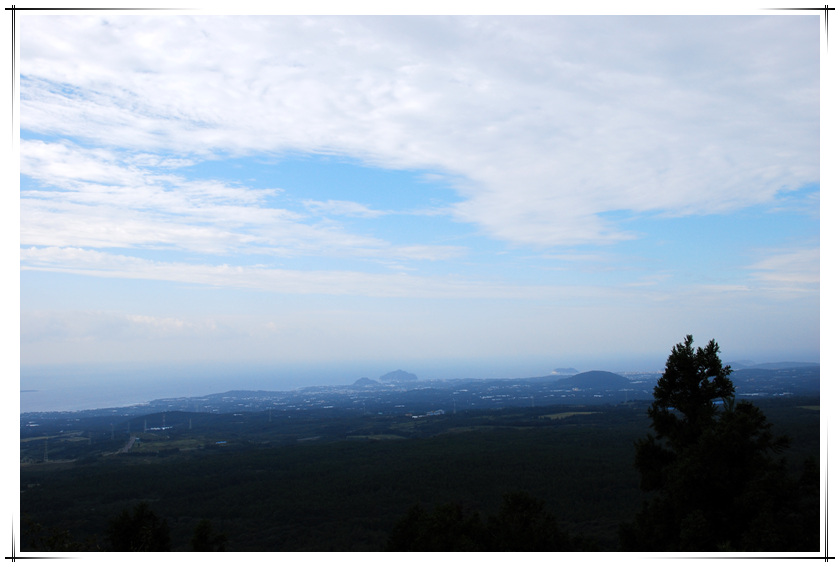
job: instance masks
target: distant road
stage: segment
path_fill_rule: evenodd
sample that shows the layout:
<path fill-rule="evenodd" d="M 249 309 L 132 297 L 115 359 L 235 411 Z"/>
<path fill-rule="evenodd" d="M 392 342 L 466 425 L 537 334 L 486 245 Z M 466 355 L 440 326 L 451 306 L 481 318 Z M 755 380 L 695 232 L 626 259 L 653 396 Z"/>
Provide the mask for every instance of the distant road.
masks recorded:
<path fill-rule="evenodd" d="M 130 450 L 137 439 L 135 436 L 131 436 L 130 438 L 124 447 L 119 450 L 118 453 L 126 453 Z"/>

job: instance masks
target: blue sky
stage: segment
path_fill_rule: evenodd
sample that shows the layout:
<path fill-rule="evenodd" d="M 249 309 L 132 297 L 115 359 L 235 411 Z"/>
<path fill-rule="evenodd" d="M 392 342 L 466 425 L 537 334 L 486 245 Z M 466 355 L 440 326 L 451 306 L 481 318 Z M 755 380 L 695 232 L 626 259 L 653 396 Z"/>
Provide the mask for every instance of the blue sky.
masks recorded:
<path fill-rule="evenodd" d="M 820 18 L 816 15 L 637 17 L 231 17 L 173 14 L 20 15 L 20 356 L 22 365 L 172 364 L 347 365 L 373 378 L 398 366 L 446 378 L 458 373 L 524 375 L 564 367 L 628 370 L 661 367 L 671 347 L 690 332 L 701 342 L 716 338 L 727 360 L 820 360 Z"/>

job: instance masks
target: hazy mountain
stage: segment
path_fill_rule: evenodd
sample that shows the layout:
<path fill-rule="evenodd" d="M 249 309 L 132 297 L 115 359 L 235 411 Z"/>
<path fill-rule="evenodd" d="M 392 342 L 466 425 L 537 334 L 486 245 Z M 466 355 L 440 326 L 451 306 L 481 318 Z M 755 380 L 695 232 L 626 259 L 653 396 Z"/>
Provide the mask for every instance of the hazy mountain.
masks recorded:
<path fill-rule="evenodd" d="M 738 369 L 754 367 L 757 364 L 751 360 L 740 360 L 738 361 L 729 361 L 725 362 L 725 365 L 729 365 L 733 370 L 738 370 Z"/>
<path fill-rule="evenodd" d="M 362 377 L 354 382 L 352 386 L 359 388 L 369 388 L 374 387 L 382 385 L 375 380 L 366 377 Z"/>
<path fill-rule="evenodd" d="M 731 374 L 731 379 L 736 389 L 736 394 L 770 394 L 774 395 L 818 393 L 820 389 L 820 365 L 800 363 L 803 365 L 796 367 L 791 367 L 788 363 L 774 363 L 758 365 L 756 367 L 737 369 Z"/>
<path fill-rule="evenodd" d="M 565 387 L 588 389 L 613 390 L 630 387 L 631 383 L 629 379 L 611 372 L 601 371 L 589 371 L 566 378 L 561 378 L 557 381 L 558 385 Z"/>
<path fill-rule="evenodd" d="M 765 369 L 770 370 L 791 369 L 814 368 L 819 366 L 819 363 L 809 362 L 803 362 L 789 361 L 766 363 L 758 363 L 748 360 L 740 360 L 742 361 L 726 362 L 733 370 L 750 369 Z"/>
<path fill-rule="evenodd" d="M 384 383 L 398 383 L 413 382 L 418 380 L 418 377 L 414 374 L 406 372 L 402 370 L 395 370 L 384 375 L 380 377 L 380 381 Z"/>
<path fill-rule="evenodd" d="M 807 368 L 818 367 L 820 363 L 802 362 L 778 362 L 774 363 L 770 363 L 756 364 L 750 368 L 774 370 L 784 369 L 801 368 Z"/>

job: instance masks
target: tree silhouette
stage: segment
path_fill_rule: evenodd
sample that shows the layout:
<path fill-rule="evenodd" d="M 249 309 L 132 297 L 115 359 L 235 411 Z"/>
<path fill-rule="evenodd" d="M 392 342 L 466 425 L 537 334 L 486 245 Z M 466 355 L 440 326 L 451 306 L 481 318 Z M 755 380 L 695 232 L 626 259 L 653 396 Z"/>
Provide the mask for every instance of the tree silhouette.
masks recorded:
<path fill-rule="evenodd" d="M 640 487 L 656 495 L 646 502 L 633 523 L 622 526 L 620 535 L 623 548 L 632 551 L 714 551 L 718 550 L 773 551 L 814 550 L 814 534 L 804 534 L 800 528 L 813 511 L 801 507 L 802 497 L 808 491 L 806 484 L 793 482 L 788 475 L 785 461 L 776 455 L 789 446 L 788 438 L 774 436 L 763 412 L 753 404 L 734 400 L 735 389 L 728 377 L 732 369 L 721 364 L 718 344 L 712 339 L 705 348 L 693 348 L 693 337 L 689 335 L 672 349 L 663 374 L 654 390 L 654 401 L 648 411 L 655 434 L 635 442 L 635 465 L 640 474 Z"/>
<path fill-rule="evenodd" d="M 115 518 L 110 521 L 107 533 L 107 537 L 113 551 L 170 551 L 170 539 L 168 523 L 157 516 L 150 508 L 146 502 L 140 502 L 130 513 L 125 509 Z"/>
<path fill-rule="evenodd" d="M 654 390 L 654 401 L 648 411 L 658 438 L 665 438 L 672 449 L 679 450 L 696 442 L 699 436 L 708 428 L 716 413 L 715 401 L 729 399 L 736 390 L 728 377 L 732 372 L 729 366 L 724 367 L 719 357 L 719 345 L 712 339 L 705 348 L 693 349 L 693 336 L 687 335 L 683 343 L 673 347 L 662 376 Z"/>
<path fill-rule="evenodd" d="M 101 551 L 95 537 L 91 536 L 81 543 L 72 537 L 69 531 L 53 527 L 48 529 L 31 519 L 26 513 L 21 513 L 21 538 L 22 550 L 58 552 L 72 552 Z"/>
<path fill-rule="evenodd" d="M 225 546 L 228 538 L 223 534 L 215 533 L 210 521 L 206 519 L 202 519 L 196 526 L 193 537 L 191 541 L 192 550 L 198 552 L 221 552 L 225 551 Z"/>
<path fill-rule="evenodd" d="M 502 505 L 498 514 L 489 518 L 487 523 L 488 541 L 491 550 L 498 551 L 570 551 L 570 540 L 568 535 L 560 530 L 554 516 L 545 509 L 544 503 L 523 492 L 515 492 L 504 495 Z"/>
<path fill-rule="evenodd" d="M 437 506 L 433 512 L 427 512 L 418 505 L 412 506 L 404 517 L 399 520 L 392 530 L 385 551 L 482 551 L 486 549 L 485 535 L 486 529 L 484 523 L 477 513 L 466 514 L 461 504 L 451 503 Z"/>
<path fill-rule="evenodd" d="M 451 503 L 438 506 L 430 513 L 416 504 L 395 525 L 389 537 L 386 551 L 505 551 L 594 551 L 595 547 L 593 543 L 577 538 L 571 539 L 568 534 L 560 529 L 554 516 L 545 509 L 545 503 L 520 491 L 505 494 L 498 513 L 485 519 L 476 512 L 467 515 L 461 504 Z"/>

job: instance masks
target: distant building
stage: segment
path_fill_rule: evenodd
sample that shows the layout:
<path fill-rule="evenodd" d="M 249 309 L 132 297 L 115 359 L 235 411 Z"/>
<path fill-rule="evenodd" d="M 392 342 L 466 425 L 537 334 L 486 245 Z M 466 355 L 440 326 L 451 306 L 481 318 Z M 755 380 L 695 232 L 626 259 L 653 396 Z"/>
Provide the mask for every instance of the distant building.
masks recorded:
<path fill-rule="evenodd" d="M 444 415 L 445 411 L 441 409 L 437 409 L 439 410 L 434 410 L 430 411 L 423 415 L 417 415 L 405 414 L 415 419 L 432 416 L 437 416 Z"/>

